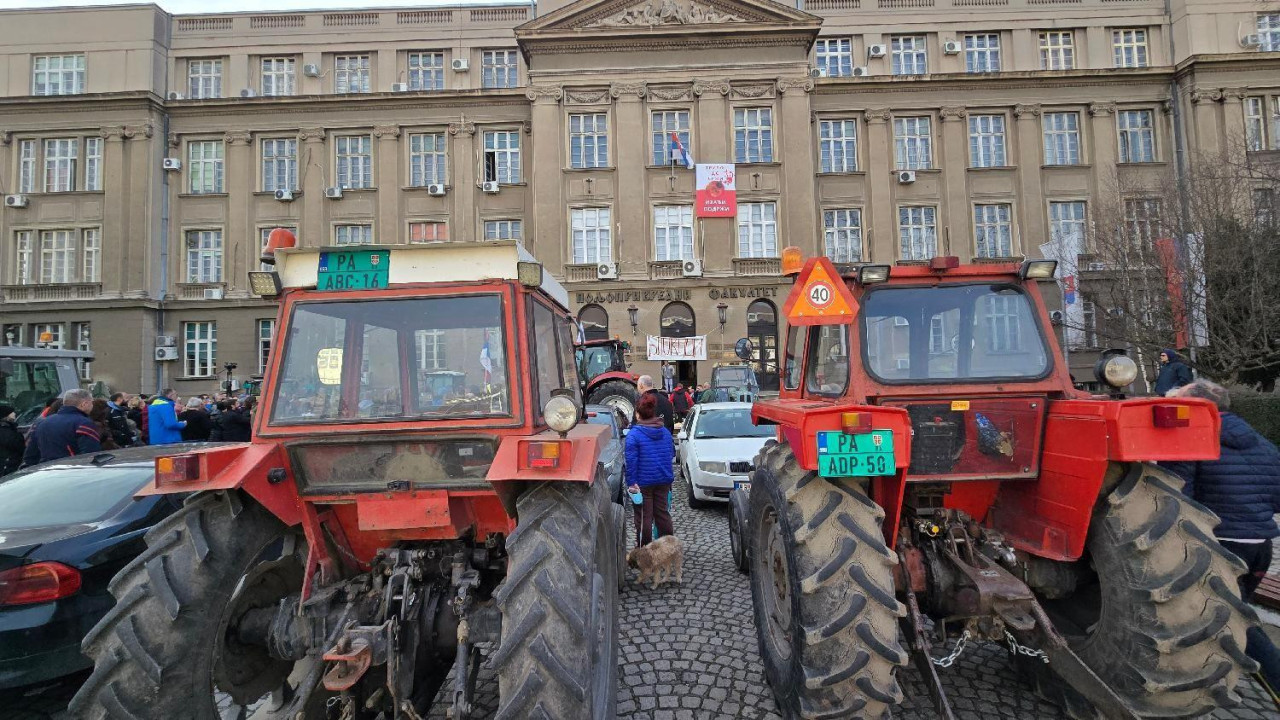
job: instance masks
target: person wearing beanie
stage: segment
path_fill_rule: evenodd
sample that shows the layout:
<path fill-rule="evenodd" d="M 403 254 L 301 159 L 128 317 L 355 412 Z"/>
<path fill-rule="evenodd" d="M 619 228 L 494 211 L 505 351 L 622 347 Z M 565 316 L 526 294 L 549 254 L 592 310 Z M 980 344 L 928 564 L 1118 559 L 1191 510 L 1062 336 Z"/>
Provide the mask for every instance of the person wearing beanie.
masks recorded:
<path fill-rule="evenodd" d="M 7 404 L 0 404 L 0 478 L 17 470 L 21 465 L 25 448 L 25 441 L 17 426 L 15 408 Z"/>

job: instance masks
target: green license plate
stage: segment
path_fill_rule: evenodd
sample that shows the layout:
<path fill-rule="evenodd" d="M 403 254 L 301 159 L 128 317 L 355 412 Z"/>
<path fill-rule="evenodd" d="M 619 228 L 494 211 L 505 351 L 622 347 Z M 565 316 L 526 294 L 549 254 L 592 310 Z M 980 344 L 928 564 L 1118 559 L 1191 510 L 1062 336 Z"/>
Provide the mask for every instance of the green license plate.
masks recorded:
<path fill-rule="evenodd" d="M 879 430 L 866 433 L 848 434 L 838 431 L 822 431 L 817 434 L 817 451 L 819 475 L 825 477 L 864 476 L 882 476 L 896 474 L 892 430 Z"/>
<path fill-rule="evenodd" d="M 333 251 L 320 253 L 317 282 L 317 290 L 366 290 L 386 288 L 388 284 L 390 252 L 385 250 L 357 250 L 353 251 Z"/>

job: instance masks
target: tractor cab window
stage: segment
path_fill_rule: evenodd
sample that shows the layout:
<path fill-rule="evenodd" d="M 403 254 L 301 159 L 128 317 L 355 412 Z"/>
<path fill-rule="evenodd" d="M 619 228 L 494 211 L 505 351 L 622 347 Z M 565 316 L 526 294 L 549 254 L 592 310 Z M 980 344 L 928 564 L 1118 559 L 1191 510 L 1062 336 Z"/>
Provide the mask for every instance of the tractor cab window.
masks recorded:
<path fill-rule="evenodd" d="M 784 370 L 783 387 L 788 390 L 795 390 L 800 387 L 801 375 L 803 367 L 804 343 L 808 333 L 808 328 L 803 326 L 791 326 L 788 330 L 788 335 L 784 361 Z"/>
<path fill-rule="evenodd" d="M 272 424 L 367 420 L 468 418 L 510 414 L 508 374 L 504 356 L 505 338 L 501 297 L 494 295 L 361 301 L 300 303 L 294 307 L 284 342 L 284 356 L 272 412 Z"/>
<path fill-rule="evenodd" d="M 974 284 L 931 287 L 885 287 L 868 292 L 864 299 L 861 324 L 868 371 L 882 382 L 902 383 L 968 379 L 1037 379 L 1049 371 L 1049 352 L 1031 302 L 1019 287 L 1008 284 Z"/>
<path fill-rule="evenodd" d="M 579 366 L 582 376 L 587 382 L 604 373 L 626 368 L 625 359 L 619 343 L 607 343 L 598 345 L 589 345 L 581 347 L 577 351 Z"/>
<path fill-rule="evenodd" d="M 45 403 L 48 399 L 59 396 L 62 390 L 55 361 L 14 359 L 11 373 L 0 373 L 0 402 L 16 409 L 18 426 L 26 426 L 31 424 L 45 408 Z"/>
<path fill-rule="evenodd" d="M 848 384 L 849 374 L 849 342 L 848 325 L 825 325 L 809 327 L 806 391 L 810 395 L 835 396 L 843 395 Z"/>

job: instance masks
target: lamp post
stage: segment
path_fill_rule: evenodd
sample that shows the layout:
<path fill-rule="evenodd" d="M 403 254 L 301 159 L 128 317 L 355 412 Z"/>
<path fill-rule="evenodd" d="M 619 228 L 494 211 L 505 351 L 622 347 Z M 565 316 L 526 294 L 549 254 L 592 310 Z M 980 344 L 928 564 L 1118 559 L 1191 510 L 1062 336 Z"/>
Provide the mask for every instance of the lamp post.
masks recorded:
<path fill-rule="evenodd" d="M 638 312 L 639 308 L 633 304 L 627 308 L 628 314 L 633 336 L 635 338 L 638 328 Z"/>
<path fill-rule="evenodd" d="M 727 322 L 727 316 L 728 304 L 722 302 L 717 305 L 718 315 L 718 320 L 722 333 Z"/>

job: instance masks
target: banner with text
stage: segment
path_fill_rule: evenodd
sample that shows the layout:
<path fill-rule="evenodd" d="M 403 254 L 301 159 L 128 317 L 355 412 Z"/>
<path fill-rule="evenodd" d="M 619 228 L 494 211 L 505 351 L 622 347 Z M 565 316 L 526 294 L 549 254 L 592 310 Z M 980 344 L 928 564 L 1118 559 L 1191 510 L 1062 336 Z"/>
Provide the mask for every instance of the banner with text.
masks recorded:
<path fill-rule="evenodd" d="M 696 216 L 700 218 L 715 217 L 732 218 L 736 216 L 736 173 L 735 166 L 731 164 L 698 164 L 695 171 L 696 185 Z"/>
<path fill-rule="evenodd" d="M 647 336 L 647 359 L 652 361 L 657 360 L 664 360 L 677 361 L 684 360 L 691 361 L 707 359 L 707 352 L 706 335 L 681 338 Z"/>

